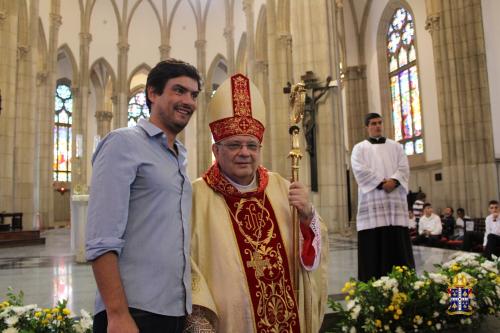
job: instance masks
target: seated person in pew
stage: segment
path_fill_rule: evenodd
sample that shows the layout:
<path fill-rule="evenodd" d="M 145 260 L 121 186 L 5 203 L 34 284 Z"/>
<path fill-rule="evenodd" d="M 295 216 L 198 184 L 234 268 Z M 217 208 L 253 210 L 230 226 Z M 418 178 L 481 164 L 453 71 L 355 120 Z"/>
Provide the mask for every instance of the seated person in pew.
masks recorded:
<path fill-rule="evenodd" d="M 489 209 L 490 215 L 487 216 L 485 222 L 485 231 L 483 244 L 484 248 L 484 255 L 487 259 L 492 260 L 492 255 L 499 256 L 500 254 L 500 227 L 499 204 L 497 200 L 493 200 L 489 202 Z"/>
<path fill-rule="evenodd" d="M 438 215 L 434 214 L 432 206 L 430 203 L 425 203 L 423 210 L 424 214 L 420 219 L 418 229 L 418 236 L 414 239 L 413 244 L 416 245 L 427 245 L 432 246 L 437 244 L 441 236 L 442 230 L 442 225 L 441 220 Z"/>

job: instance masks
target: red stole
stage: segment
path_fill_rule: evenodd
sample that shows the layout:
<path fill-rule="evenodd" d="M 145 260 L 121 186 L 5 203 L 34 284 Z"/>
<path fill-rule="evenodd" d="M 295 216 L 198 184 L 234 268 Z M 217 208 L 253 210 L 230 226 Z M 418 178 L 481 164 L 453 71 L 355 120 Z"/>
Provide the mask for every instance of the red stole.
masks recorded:
<path fill-rule="evenodd" d="M 300 332 L 299 315 L 291 281 L 286 251 L 273 208 L 265 192 L 269 180 L 267 170 L 262 167 L 258 168 L 259 186 L 256 191 L 241 193 L 221 175 L 218 167 L 216 163 L 202 176 L 207 184 L 215 191 L 223 195 L 230 213 L 233 230 L 237 241 L 252 303 L 256 331 L 260 333 L 285 332 Z"/>

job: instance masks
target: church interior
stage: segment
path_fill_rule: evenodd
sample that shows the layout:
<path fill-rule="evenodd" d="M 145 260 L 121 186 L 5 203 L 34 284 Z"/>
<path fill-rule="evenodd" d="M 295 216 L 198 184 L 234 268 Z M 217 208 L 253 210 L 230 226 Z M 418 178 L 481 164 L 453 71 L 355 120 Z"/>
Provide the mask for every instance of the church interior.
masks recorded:
<path fill-rule="evenodd" d="M 68 307 L 75 312 L 85 309 L 92 311 L 96 287 L 90 266 L 84 260 L 85 210 L 92 172 L 91 157 L 99 141 L 113 129 L 130 126 L 149 115 L 144 93 L 147 74 L 162 59 L 177 58 L 195 65 L 204 81 L 196 112 L 180 137 L 188 151 L 188 173 L 191 181 L 201 176 L 213 162 L 211 148 L 212 140 L 205 111 L 212 95 L 225 79 L 237 72 L 247 75 L 261 91 L 267 110 L 261 162 L 268 169 L 290 178 L 289 86 L 303 81 L 307 94 L 300 144 L 303 156 L 300 163 L 300 180 L 309 187 L 314 206 L 328 227 L 330 244 L 329 293 L 334 299 L 343 299 L 342 285 L 357 274 L 357 243 L 356 236 L 357 186 L 349 164 L 353 146 L 367 137 L 363 117 L 372 111 L 383 116 L 384 135 L 402 144 L 410 165 L 410 198 L 423 191 L 438 214 L 446 207 L 463 208 L 468 216 L 483 220 L 488 214 L 488 201 L 500 199 L 500 67 L 500 22 L 495 17 L 500 11 L 499 0 L 119 0 L 0 0 L 0 255 L 0 296 L 11 286 L 16 290 L 23 290 L 27 301 L 50 307 L 63 297 L 69 299 Z M 413 246 L 417 271 L 432 270 L 433 265 L 447 260 L 455 251 L 448 249 Z M 16 226 L 28 235 L 16 241 L 8 234 Z"/>

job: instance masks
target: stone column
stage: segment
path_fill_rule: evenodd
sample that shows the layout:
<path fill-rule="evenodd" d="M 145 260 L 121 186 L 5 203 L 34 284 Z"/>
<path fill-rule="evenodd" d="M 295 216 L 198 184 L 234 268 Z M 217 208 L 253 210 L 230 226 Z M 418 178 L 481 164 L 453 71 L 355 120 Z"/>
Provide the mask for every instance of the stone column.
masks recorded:
<path fill-rule="evenodd" d="M 234 13 L 234 0 L 225 0 L 225 18 L 226 22 L 224 30 L 224 36 L 226 40 L 226 49 L 228 72 L 229 76 L 235 73 L 235 64 L 234 53 L 235 55 L 234 46 L 234 27 L 233 23 Z"/>
<path fill-rule="evenodd" d="M 294 80 L 293 69 L 293 62 L 292 55 L 293 51 L 292 46 L 292 37 L 290 33 L 283 33 L 279 35 L 280 47 L 282 53 L 282 57 L 284 61 L 284 65 L 286 70 L 286 76 L 289 82 Z"/>
<path fill-rule="evenodd" d="M 226 50 L 227 56 L 228 74 L 231 75 L 235 72 L 235 68 L 234 49 L 234 38 L 233 33 L 234 29 L 233 26 L 228 27 L 227 25 L 224 31 L 224 36 L 226 40 Z"/>
<path fill-rule="evenodd" d="M 344 129 L 340 89 L 330 89 L 328 94 L 323 97 L 323 102 L 317 105 L 316 123 L 319 191 L 313 196 L 314 202 L 328 226 L 330 232 L 336 232 L 343 231 L 347 225 L 348 216 L 347 207 L 346 164 L 346 148 L 344 142 Z M 296 78 L 308 71 L 313 71 L 320 81 L 324 81 L 328 75 L 333 77 L 337 76 L 339 58 L 334 44 L 337 40 L 335 8 L 327 7 L 328 3 L 325 1 L 291 2 L 291 22 L 293 41 L 293 72 Z"/>
<path fill-rule="evenodd" d="M 88 97 L 90 93 L 89 85 L 90 81 L 89 62 L 89 52 L 90 44 L 92 40 L 92 35 L 88 32 L 84 31 L 80 33 L 80 67 L 79 85 L 76 87 L 74 96 L 77 96 L 77 102 L 73 112 L 72 135 L 72 189 L 73 194 L 86 194 L 88 190 L 87 181 L 87 163 L 90 157 L 90 153 L 85 150 L 87 139 L 87 123 L 88 101 Z M 81 156 L 77 156 L 78 152 L 77 149 L 81 143 Z M 76 140 L 81 135 L 81 142 Z"/>
<path fill-rule="evenodd" d="M 470 216 L 484 216 L 488 201 L 497 197 L 499 184 L 494 157 L 493 132 L 486 62 L 486 57 L 480 0 L 449 1 L 445 0 L 428 0 L 426 29 L 431 33 L 434 53 L 438 94 L 438 101 L 442 151 L 443 179 L 445 189 L 444 198 L 447 205 L 464 207 Z"/>
<path fill-rule="evenodd" d="M 263 60 L 257 60 L 255 63 L 255 69 L 254 74 L 255 78 L 254 82 L 258 88 L 264 100 L 266 107 L 266 114 L 269 114 L 271 112 L 269 108 L 269 72 L 268 65 L 267 61 Z M 262 155 L 262 164 L 265 166 L 269 166 L 271 163 L 271 151 L 270 144 L 271 140 L 270 131 L 268 130 L 264 132 Z"/>
<path fill-rule="evenodd" d="M 288 178 L 291 176 L 290 162 L 287 158 L 290 148 L 290 136 L 288 132 L 288 96 L 283 93 L 283 88 L 287 82 L 292 80 L 288 73 L 287 68 L 292 65 L 288 63 L 287 48 L 291 39 L 289 34 L 280 30 L 277 18 L 276 7 L 273 0 L 268 0 L 267 3 L 266 17 L 268 33 L 268 38 L 267 38 L 269 82 L 273 83 L 269 88 L 269 104 L 267 105 L 266 122 L 266 137 L 267 143 L 265 147 L 270 157 L 268 167 L 272 170 L 277 172 Z"/>
<path fill-rule="evenodd" d="M 170 54 L 171 46 L 167 44 L 161 44 L 159 48 L 160 52 L 160 58 L 161 60 L 165 60 L 169 58 Z"/>
<path fill-rule="evenodd" d="M 254 12 L 253 10 L 254 0 L 243 0 L 243 10 L 245 14 L 246 20 L 247 47 L 247 72 L 248 76 L 253 80 L 254 76 L 255 52 L 254 47 L 254 41 L 255 37 L 254 30 Z"/>
<path fill-rule="evenodd" d="M 37 51 L 38 31 L 38 24 L 34 25 L 38 17 L 38 2 L 30 2 L 28 8 L 28 16 L 24 22 L 22 15 L 18 13 L 18 45 L 15 88 L 16 106 L 15 104 L 14 137 L 14 154 L 13 177 L 14 181 L 13 196 L 13 209 L 14 211 L 23 213 L 23 229 L 29 230 L 33 229 L 34 205 L 34 198 L 35 142 L 35 102 L 34 98 L 26 98 L 36 91 L 36 58 L 33 51 Z"/>
<path fill-rule="evenodd" d="M 366 136 L 366 132 L 364 124 L 364 117 L 368 112 L 368 98 L 367 85 L 366 66 L 364 65 L 347 67 L 344 73 L 344 84 L 346 99 L 346 108 L 348 132 L 348 148 L 350 152 L 355 144 L 363 140 Z"/>
<path fill-rule="evenodd" d="M 111 121 L 113 117 L 113 113 L 110 111 L 104 110 L 100 110 L 95 112 L 95 117 L 97 121 L 97 135 L 98 135 L 102 138 L 108 133 L 110 132 L 111 128 Z"/>
<path fill-rule="evenodd" d="M 40 228 L 46 228 L 52 225 L 54 220 L 54 212 L 53 167 L 54 135 L 53 131 L 54 125 L 54 116 L 55 100 L 53 97 L 56 84 L 58 39 L 59 31 L 62 22 L 62 18 L 60 14 L 60 0 L 52 0 L 51 5 L 50 20 L 48 40 L 47 69 L 45 82 L 42 91 L 45 91 L 46 101 L 39 104 L 46 106 L 46 112 L 41 112 L 40 119 L 41 122 L 40 127 L 40 204 L 39 218 Z M 41 80 L 45 73 L 41 73 Z M 75 77 L 78 74 L 74 73 Z"/>
<path fill-rule="evenodd" d="M 16 19 L 18 8 L 18 1 L 4 1 L 0 3 L 0 38 L 1 42 L 0 53 L 0 87 L 2 98 L 2 109 L 0 115 L 0 210 L 12 211 L 14 209 L 13 204 L 13 197 L 14 181 L 13 177 L 14 161 L 14 127 L 16 114 L 15 109 L 16 58 L 17 56 L 17 28 Z"/>
<path fill-rule="evenodd" d="M 211 142 L 206 110 L 207 102 L 210 97 L 210 88 L 208 82 L 204 82 L 205 84 L 202 92 L 198 97 L 196 116 L 197 149 L 197 176 L 199 176 L 211 165 Z M 197 68 L 202 77 L 206 77 L 206 40 L 200 38 L 194 42 L 197 54 Z"/>
<path fill-rule="evenodd" d="M 363 140 L 366 136 L 366 130 L 364 124 L 364 117 L 368 112 L 368 97 L 367 86 L 366 65 L 347 67 L 344 73 L 344 85 L 346 100 L 346 109 L 348 138 L 347 147 L 350 153 L 354 145 Z M 351 171 L 349 174 L 350 188 L 351 216 L 354 220 L 357 213 L 357 207 L 358 197 L 357 193 L 358 189 L 356 181 Z M 347 161 L 349 165 L 351 161 Z"/>
<path fill-rule="evenodd" d="M 53 118 L 53 110 L 50 109 L 51 102 L 50 100 L 53 95 L 53 86 L 49 85 L 49 71 L 39 71 L 37 74 L 37 102 L 39 106 L 35 116 L 37 117 L 35 121 L 37 125 L 38 129 L 36 146 L 37 150 L 37 170 L 35 170 L 35 177 L 37 177 L 37 185 L 35 191 L 37 196 L 36 201 L 37 224 L 39 228 L 48 227 L 53 218 L 53 208 L 51 198 L 53 191 L 52 182 L 53 178 L 52 173 L 52 163 L 53 131 L 50 125 Z"/>
<path fill-rule="evenodd" d="M 114 128 L 127 127 L 128 117 L 128 99 L 129 91 L 127 70 L 128 62 L 128 57 L 129 45 L 126 40 L 122 40 L 117 44 L 118 50 L 118 65 L 116 86 L 117 96 L 117 103 L 114 116 Z"/>

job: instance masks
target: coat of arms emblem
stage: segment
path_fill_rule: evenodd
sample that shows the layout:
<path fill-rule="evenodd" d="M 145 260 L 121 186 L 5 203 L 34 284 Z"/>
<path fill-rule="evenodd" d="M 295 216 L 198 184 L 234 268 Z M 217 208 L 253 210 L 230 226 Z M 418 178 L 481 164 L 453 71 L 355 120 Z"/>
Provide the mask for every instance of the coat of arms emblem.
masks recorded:
<path fill-rule="evenodd" d="M 456 315 L 460 314 L 465 315 L 472 315 L 471 299 L 473 299 L 472 286 L 464 274 L 460 273 L 453 278 L 453 283 L 448 289 L 448 293 L 450 297 L 448 311 L 446 312 L 450 315 Z"/>

